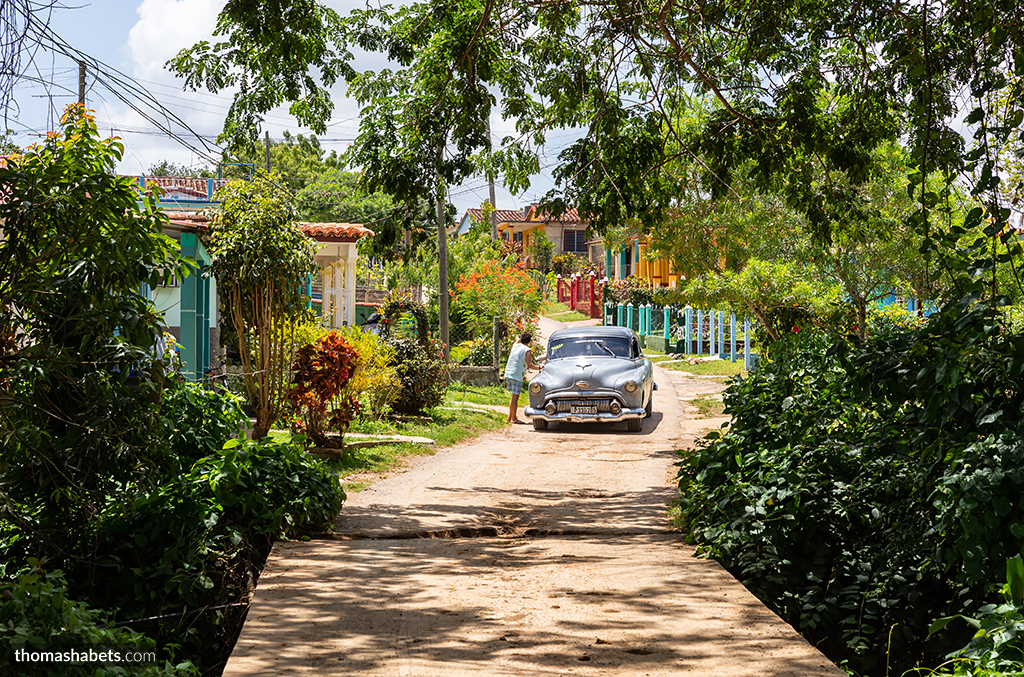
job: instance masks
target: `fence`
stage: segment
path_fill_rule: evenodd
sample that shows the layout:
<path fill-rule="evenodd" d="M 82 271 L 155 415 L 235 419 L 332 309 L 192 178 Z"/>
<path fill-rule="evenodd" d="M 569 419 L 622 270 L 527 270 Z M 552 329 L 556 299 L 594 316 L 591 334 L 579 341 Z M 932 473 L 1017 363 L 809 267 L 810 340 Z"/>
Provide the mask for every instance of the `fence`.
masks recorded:
<path fill-rule="evenodd" d="M 625 326 L 633 328 L 641 338 L 646 348 L 656 352 L 695 355 L 715 355 L 735 362 L 742 358 L 746 369 L 750 370 L 755 366 L 759 355 L 752 351 L 754 341 L 751 321 L 746 318 L 738 318 L 734 312 L 665 306 L 621 304 L 615 305 L 607 302 L 604 306 L 604 324 L 611 326 Z"/>
<path fill-rule="evenodd" d="M 568 278 L 556 277 L 557 301 L 566 305 L 571 309 L 592 318 L 601 318 L 601 301 L 605 280 L 597 278 L 596 274 L 591 274 L 584 276 L 577 273 Z"/>

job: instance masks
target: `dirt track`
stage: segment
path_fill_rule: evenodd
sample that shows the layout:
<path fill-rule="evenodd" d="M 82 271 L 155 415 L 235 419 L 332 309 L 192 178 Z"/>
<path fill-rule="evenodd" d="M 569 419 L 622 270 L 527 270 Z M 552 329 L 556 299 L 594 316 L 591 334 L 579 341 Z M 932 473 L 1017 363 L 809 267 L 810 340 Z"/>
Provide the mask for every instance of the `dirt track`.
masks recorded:
<path fill-rule="evenodd" d="M 511 426 L 415 462 L 413 467 L 348 498 L 334 539 L 276 545 L 257 589 L 252 608 L 225 675 L 557 675 L 844 675 L 713 562 L 695 559 L 680 537 L 667 529 L 666 506 L 672 499 L 675 450 L 688 445 L 703 430 L 722 420 L 696 420 L 686 413 L 686 401 L 722 386 L 658 369 L 655 414 L 640 433 L 627 433 L 624 426 L 557 426 L 538 433 L 528 426 Z"/>

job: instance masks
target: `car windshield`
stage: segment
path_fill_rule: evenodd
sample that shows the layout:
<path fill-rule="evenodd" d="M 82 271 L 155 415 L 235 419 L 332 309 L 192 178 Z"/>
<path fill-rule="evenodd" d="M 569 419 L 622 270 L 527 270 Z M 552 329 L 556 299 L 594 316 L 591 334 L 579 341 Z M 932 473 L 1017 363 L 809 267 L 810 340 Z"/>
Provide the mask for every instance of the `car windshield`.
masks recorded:
<path fill-rule="evenodd" d="M 605 337 L 601 338 L 589 337 L 573 337 L 563 339 L 550 343 L 548 351 L 548 360 L 582 356 L 629 357 L 629 341 L 624 337 Z"/>

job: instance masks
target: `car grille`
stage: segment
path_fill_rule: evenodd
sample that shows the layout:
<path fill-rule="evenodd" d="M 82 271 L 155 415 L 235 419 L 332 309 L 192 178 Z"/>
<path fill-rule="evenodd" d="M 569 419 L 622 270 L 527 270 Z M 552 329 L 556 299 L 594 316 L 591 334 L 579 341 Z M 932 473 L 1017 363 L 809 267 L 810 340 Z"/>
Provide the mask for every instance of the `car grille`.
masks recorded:
<path fill-rule="evenodd" d="M 570 400 L 566 399 L 556 401 L 557 413 L 570 412 L 572 406 L 597 406 L 597 412 L 609 412 L 611 400 L 606 398 L 604 399 L 590 398 L 592 399 L 574 399 Z"/>

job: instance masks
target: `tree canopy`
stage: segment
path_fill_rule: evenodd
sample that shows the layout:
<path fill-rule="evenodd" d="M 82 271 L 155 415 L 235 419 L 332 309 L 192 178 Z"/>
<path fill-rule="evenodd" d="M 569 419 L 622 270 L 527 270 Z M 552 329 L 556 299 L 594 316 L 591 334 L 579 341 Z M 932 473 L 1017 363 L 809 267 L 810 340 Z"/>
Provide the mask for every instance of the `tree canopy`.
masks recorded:
<path fill-rule="evenodd" d="M 242 84 L 224 132 L 236 144 L 253 137 L 263 114 L 282 101 L 291 101 L 296 116 L 316 129 L 327 121 L 333 106 L 324 89 L 343 77 L 362 109 L 359 135 L 348 156 L 371 191 L 381 189 L 403 203 L 434 195 L 439 182 L 453 184 L 475 172 L 495 173 L 512 191 L 522 190 L 540 166 L 539 147 L 553 129 L 577 129 L 581 137 L 561 152 L 551 172 L 558 185 L 543 201 L 554 214 L 570 204 L 591 215 L 594 231 L 636 222 L 643 231 L 661 224 L 680 196 L 679 176 L 664 169 L 679 161 L 699 160 L 714 197 L 729 192 L 738 173 L 745 172 L 756 190 L 778 194 L 788 207 L 803 213 L 808 230 L 827 243 L 835 224 L 869 218 L 871 207 L 857 187 L 869 178 L 873 149 L 896 139 L 905 140 L 911 161 L 909 194 L 919 206 L 911 222 L 923 238 L 925 257 L 942 258 L 963 232 L 934 226 L 929 216 L 943 196 L 926 178 L 938 174 L 948 181 L 971 177 L 974 196 L 986 206 L 970 212 L 960 229 L 982 226 L 1008 243 L 1006 207 L 992 150 L 1020 140 L 1024 21 L 1015 0 L 897 3 L 869 0 L 848 6 L 824 0 L 717 0 L 689 6 L 670 0 L 652 6 L 639 0 L 527 2 L 504 0 L 436 0 L 352 12 L 344 19 L 314 0 L 263 4 L 257 13 L 251 0 L 229 0 L 219 18 L 220 43 L 203 42 L 179 54 L 170 65 L 190 86 L 216 89 Z M 386 55 L 395 66 L 375 72 L 357 72 L 350 51 L 356 48 Z M 494 145 L 485 130 L 493 110 L 515 125 L 516 133 Z M 696 127 L 685 113 L 693 97 L 712 105 Z M 966 143 L 961 119 L 976 138 Z M 279 45 L 279 29 L 288 26 L 288 39 Z"/>

